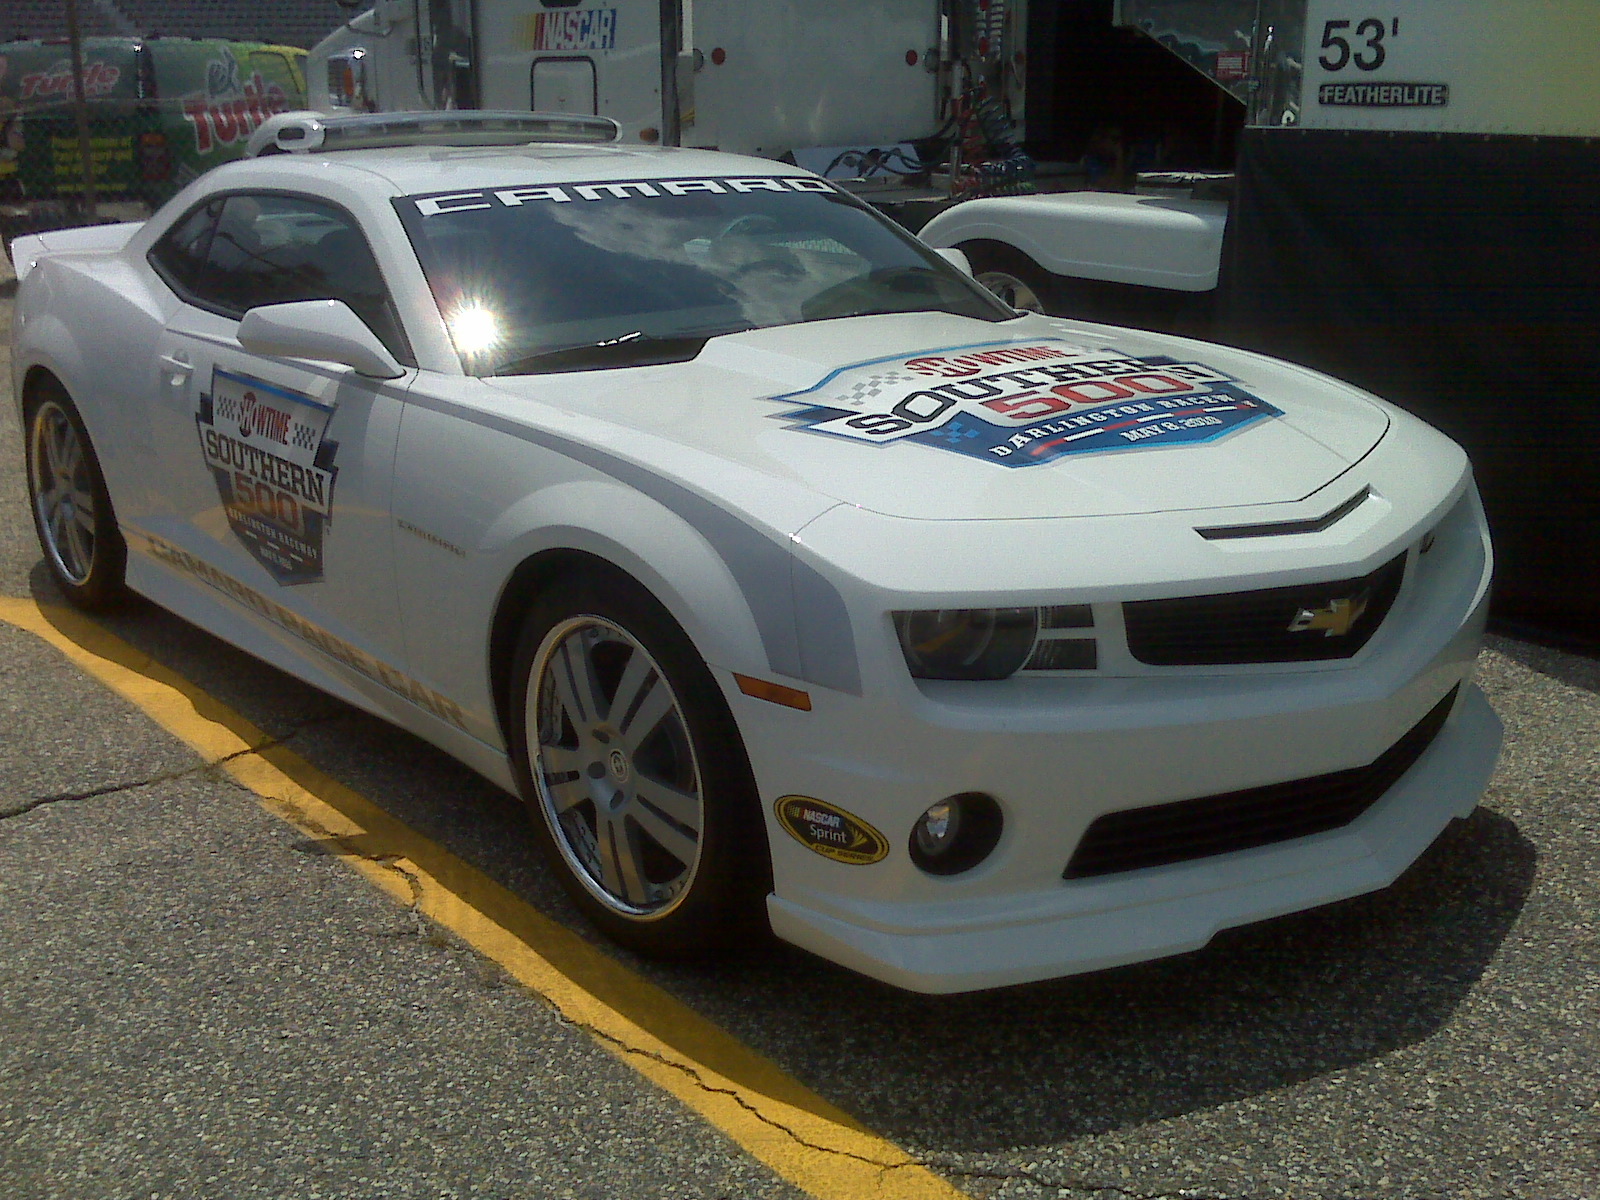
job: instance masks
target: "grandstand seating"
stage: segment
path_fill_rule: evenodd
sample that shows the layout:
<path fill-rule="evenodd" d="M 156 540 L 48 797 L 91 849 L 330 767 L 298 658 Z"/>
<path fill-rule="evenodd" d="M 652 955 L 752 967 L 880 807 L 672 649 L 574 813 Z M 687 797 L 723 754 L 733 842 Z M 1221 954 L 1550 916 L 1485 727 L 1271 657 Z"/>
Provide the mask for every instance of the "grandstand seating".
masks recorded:
<path fill-rule="evenodd" d="M 0 42 L 22 38 L 58 39 L 67 37 L 67 24 L 63 0 L 6 0 L 0 7 Z M 82 36 L 113 36 L 126 32 L 89 0 L 80 0 L 78 6 L 79 26 Z"/>
<path fill-rule="evenodd" d="M 309 48 L 361 9 L 346 10 L 333 0 L 78 0 L 80 29 L 85 36 L 134 33 L 178 37 L 215 37 L 233 40 L 257 40 Z M 60 38 L 67 36 L 63 0 L 5 0 L 0 10 L 0 41 L 24 37 Z M 112 14 L 120 14 L 126 21 L 118 22 Z"/>

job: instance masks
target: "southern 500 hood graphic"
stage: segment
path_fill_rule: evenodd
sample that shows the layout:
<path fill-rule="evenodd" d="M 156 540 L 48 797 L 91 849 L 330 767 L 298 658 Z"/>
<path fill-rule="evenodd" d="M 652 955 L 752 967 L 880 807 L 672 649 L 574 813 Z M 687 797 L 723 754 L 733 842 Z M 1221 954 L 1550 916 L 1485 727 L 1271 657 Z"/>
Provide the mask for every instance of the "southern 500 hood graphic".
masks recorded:
<path fill-rule="evenodd" d="M 323 529 L 331 519 L 331 502 L 337 471 L 333 465 L 338 443 L 323 439 L 332 410 L 303 394 L 279 388 L 250 377 L 217 369 L 213 372 L 211 395 L 201 397 L 197 426 L 204 460 L 213 473 L 230 527 L 243 544 L 280 585 L 310 582 L 323 577 Z"/>
<path fill-rule="evenodd" d="M 1180 361 L 1166 356 L 1127 357 L 1110 350 L 1092 350 L 1049 339 L 943 348 L 864 362 L 836 370 L 812 388 L 772 398 L 808 405 L 783 416 L 805 430 L 883 444 L 907 439 L 1014 467 L 1034 465 L 1067 455 L 1210 441 L 1256 421 L 1283 415 L 1280 409 L 1242 390 L 1229 375 L 1201 363 Z"/>

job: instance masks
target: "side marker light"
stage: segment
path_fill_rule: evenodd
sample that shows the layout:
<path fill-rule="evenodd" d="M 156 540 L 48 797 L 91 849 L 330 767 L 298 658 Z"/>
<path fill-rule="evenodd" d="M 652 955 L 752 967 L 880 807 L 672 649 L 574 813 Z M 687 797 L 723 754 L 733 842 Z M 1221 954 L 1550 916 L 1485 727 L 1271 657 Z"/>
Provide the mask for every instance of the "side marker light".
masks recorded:
<path fill-rule="evenodd" d="M 812 710 L 811 698 L 807 692 L 764 680 L 735 673 L 734 677 L 742 693 L 755 698 L 807 712 Z"/>

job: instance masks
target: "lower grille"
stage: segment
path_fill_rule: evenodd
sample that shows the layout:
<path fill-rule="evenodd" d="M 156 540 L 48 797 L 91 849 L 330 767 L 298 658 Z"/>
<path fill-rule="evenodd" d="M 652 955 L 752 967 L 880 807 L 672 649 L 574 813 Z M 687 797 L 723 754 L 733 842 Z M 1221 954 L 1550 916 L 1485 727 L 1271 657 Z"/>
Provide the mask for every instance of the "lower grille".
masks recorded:
<path fill-rule="evenodd" d="M 1355 820 L 1401 779 L 1439 734 L 1455 703 L 1459 685 L 1385 753 L 1369 765 L 1301 780 L 1102 815 L 1090 825 L 1062 875 L 1067 879 L 1079 879 L 1190 860 L 1284 841 L 1342 827 Z"/>
<path fill-rule="evenodd" d="M 1360 650 L 1382 623 L 1400 589 L 1406 560 L 1403 553 L 1367 576 L 1327 583 L 1159 600 L 1128 602 L 1123 605 L 1129 651 L 1140 662 L 1160 666 L 1188 666 L 1331 660 L 1350 657 Z"/>

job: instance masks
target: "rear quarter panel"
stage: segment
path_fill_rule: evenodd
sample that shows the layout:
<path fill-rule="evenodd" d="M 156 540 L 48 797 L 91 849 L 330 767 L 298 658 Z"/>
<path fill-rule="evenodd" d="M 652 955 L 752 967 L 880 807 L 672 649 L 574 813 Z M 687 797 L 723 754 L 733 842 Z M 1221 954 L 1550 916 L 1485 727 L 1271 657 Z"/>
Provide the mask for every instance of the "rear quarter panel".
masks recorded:
<path fill-rule="evenodd" d="M 174 301 L 157 285 L 150 271 L 120 255 L 85 254 L 45 256 L 20 284 L 14 308 L 12 362 L 14 395 L 20 407 L 29 373 L 41 369 L 56 377 L 68 392 L 81 415 L 103 469 L 115 508 L 121 513 L 142 510 L 149 500 L 146 484 L 152 473 L 154 448 L 149 409 L 160 385 L 154 348 Z"/>

